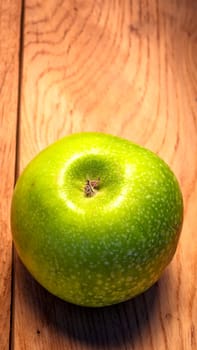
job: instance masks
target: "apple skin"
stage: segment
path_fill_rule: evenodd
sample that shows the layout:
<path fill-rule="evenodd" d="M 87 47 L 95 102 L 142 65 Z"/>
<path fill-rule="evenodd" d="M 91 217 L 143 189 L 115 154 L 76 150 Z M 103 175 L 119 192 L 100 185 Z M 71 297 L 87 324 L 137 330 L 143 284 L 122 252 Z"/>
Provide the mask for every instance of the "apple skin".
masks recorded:
<path fill-rule="evenodd" d="M 157 281 L 175 253 L 182 225 L 183 215 L 183 199 L 177 179 L 166 163 L 150 151 L 129 141 L 115 136 L 94 132 L 85 132 L 68 136 L 58 141 L 44 150 L 30 162 L 18 180 L 13 195 L 11 211 L 11 224 L 13 239 L 18 255 L 26 267 L 38 282 L 53 294 L 69 302 L 79 305 L 97 307 L 122 302 L 142 293 Z M 93 180 L 100 178 L 99 187 L 92 196 L 85 195 L 84 189 L 88 179 Z"/>

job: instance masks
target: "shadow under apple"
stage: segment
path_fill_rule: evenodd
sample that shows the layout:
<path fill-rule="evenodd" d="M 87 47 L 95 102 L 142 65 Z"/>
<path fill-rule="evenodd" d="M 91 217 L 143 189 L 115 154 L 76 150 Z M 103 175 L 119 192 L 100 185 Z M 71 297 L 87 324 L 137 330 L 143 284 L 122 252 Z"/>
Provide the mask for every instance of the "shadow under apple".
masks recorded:
<path fill-rule="evenodd" d="M 99 308 L 90 308 L 77 306 L 63 301 L 45 290 L 41 285 L 37 283 L 22 264 L 17 256 L 15 256 L 15 275 L 14 292 L 20 294 L 20 298 L 23 302 L 17 306 L 17 297 L 14 298 L 15 321 L 17 318 L 17 311 L 24 315 L 19 323 L 21 328 L 28 320 L 33 319 L 33 323 L 29 325 L 35 337 L 43 337 L 42 344 L 46 336 L 57 337 L 63 338 L 62 345 L 66 341 L 67 347 L 70 342 L 70 349 L 74 349 L 83 348 L 76 344 L 84 345 L 89 349 L 94 349 L 105 348 L 109 349 L 120 348 L 129 346 L 129 349 L 133 349 L 136 345 L 141 343 L 142 333 L 144 339 L 144 334 L 150 335 L 151 331 L 150 327 L 151 319 L 154 318 L 157 308 L 159 308 L 159 289 L 157 283 L 144 293 L 128 301 L 116 305 Z M 66 347 L 62 346 L 62 349 Z"/>

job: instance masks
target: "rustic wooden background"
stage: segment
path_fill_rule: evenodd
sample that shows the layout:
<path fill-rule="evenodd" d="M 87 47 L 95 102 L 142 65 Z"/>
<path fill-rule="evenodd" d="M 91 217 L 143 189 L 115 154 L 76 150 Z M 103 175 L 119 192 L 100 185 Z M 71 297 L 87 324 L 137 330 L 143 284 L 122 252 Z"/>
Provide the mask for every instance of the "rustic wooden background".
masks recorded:
<path fill-rule="evenodd" d="M 197 0 L 37 0 L 0 0 L 0 211 L 0 349 L 31 350 L 85 350 L 89 349 L 154 350 L 197 350 L 197 187 Z M 181 238 L 176 255 L 159 282 L 144 294 L 128 302 L 116 306 L 100 309 L 85 309 L 68 304 L 52 296 L 34 281 L 19 261 L 12 247 L 9 219 L 10 213 L 10 202 L 14 184 L 20 172 L 36 153 L 55 140 L 71 132 L 94 130 L 116 134 L 135 141 L 155 151 L 169 163 L 179 179 L 183 191 L 185 207 L 185 219 Z"/>

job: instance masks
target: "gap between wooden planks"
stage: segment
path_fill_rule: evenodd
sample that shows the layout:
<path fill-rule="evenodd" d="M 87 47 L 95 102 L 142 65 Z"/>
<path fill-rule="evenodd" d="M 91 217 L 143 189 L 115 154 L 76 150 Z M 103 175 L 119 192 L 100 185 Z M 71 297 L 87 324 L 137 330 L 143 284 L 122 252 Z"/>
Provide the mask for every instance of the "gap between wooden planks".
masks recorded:
<path fill-rule="evenodd" d="M 11 281 L 12 259 L 12 247 L 10 229 L 10 202 L 15 180 L 15 164 L 17 127 L 19 75 L 19 57 L 20 35 L 21 1 L 6 1 L 0 0 L 0 175 L 1 180 L 0 183 L 0 350 L 9 349 L 10 326 L 11 316 L 10 308 L 11 304 Z"/>
<path fill-rule="evenodd" d="M 41 2 L 27 0 L 25 4 L 24 33 L 23 49 L 24 53 L 22 83 L 20 125 L 20 171 L 37 152 L 61 136 L 75 131 L 92 130 L 104 131 L 123 136 L 145 145 L 159 154 L 170 164 L 177 175 L 183 190 L 185 205 L 185 220 L 178 251 L 173 261 L 157 285 L 143 295 L 127 303 L 102 310 L 93 310 L 78 308 L 67 304 L 55 298 L 41 288 L 26 271 L 15 256 L 14 269 L 12 335 L 12 347 L 17 350 L 30 349 L 121 349 L 170 350 L 176 348 L 182 350 L 193 350 L 197 348 L 196 331 L 197 303 L 196 287 L 197 267 L 196 239 L 197 195 L 196 179 L 197 171 L 196 153 L 197 145 L 197 117 L 196 113 L 197 81 L 197 48 L 196 44 L 197 30 L 196 16 L 197 10 L 196 1 L 189 0 L 171 1 L 148 0 L 144 1 L 106 1 L 53 1 Z"/>

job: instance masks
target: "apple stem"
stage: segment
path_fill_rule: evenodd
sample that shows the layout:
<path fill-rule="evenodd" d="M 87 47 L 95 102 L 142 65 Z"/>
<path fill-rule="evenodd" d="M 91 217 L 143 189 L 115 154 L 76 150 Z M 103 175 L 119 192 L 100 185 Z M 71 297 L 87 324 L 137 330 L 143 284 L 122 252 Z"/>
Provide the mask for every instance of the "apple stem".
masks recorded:
<path fill-rule="evenodd" d="M 100 183 L 100 178 L 96 179 L 98 180 L 86 180 L 86 183 L 84 187 L 84 193 L 87 197 L 91 197 L 96 193 L 95 189 L 97 189 Z"/>

